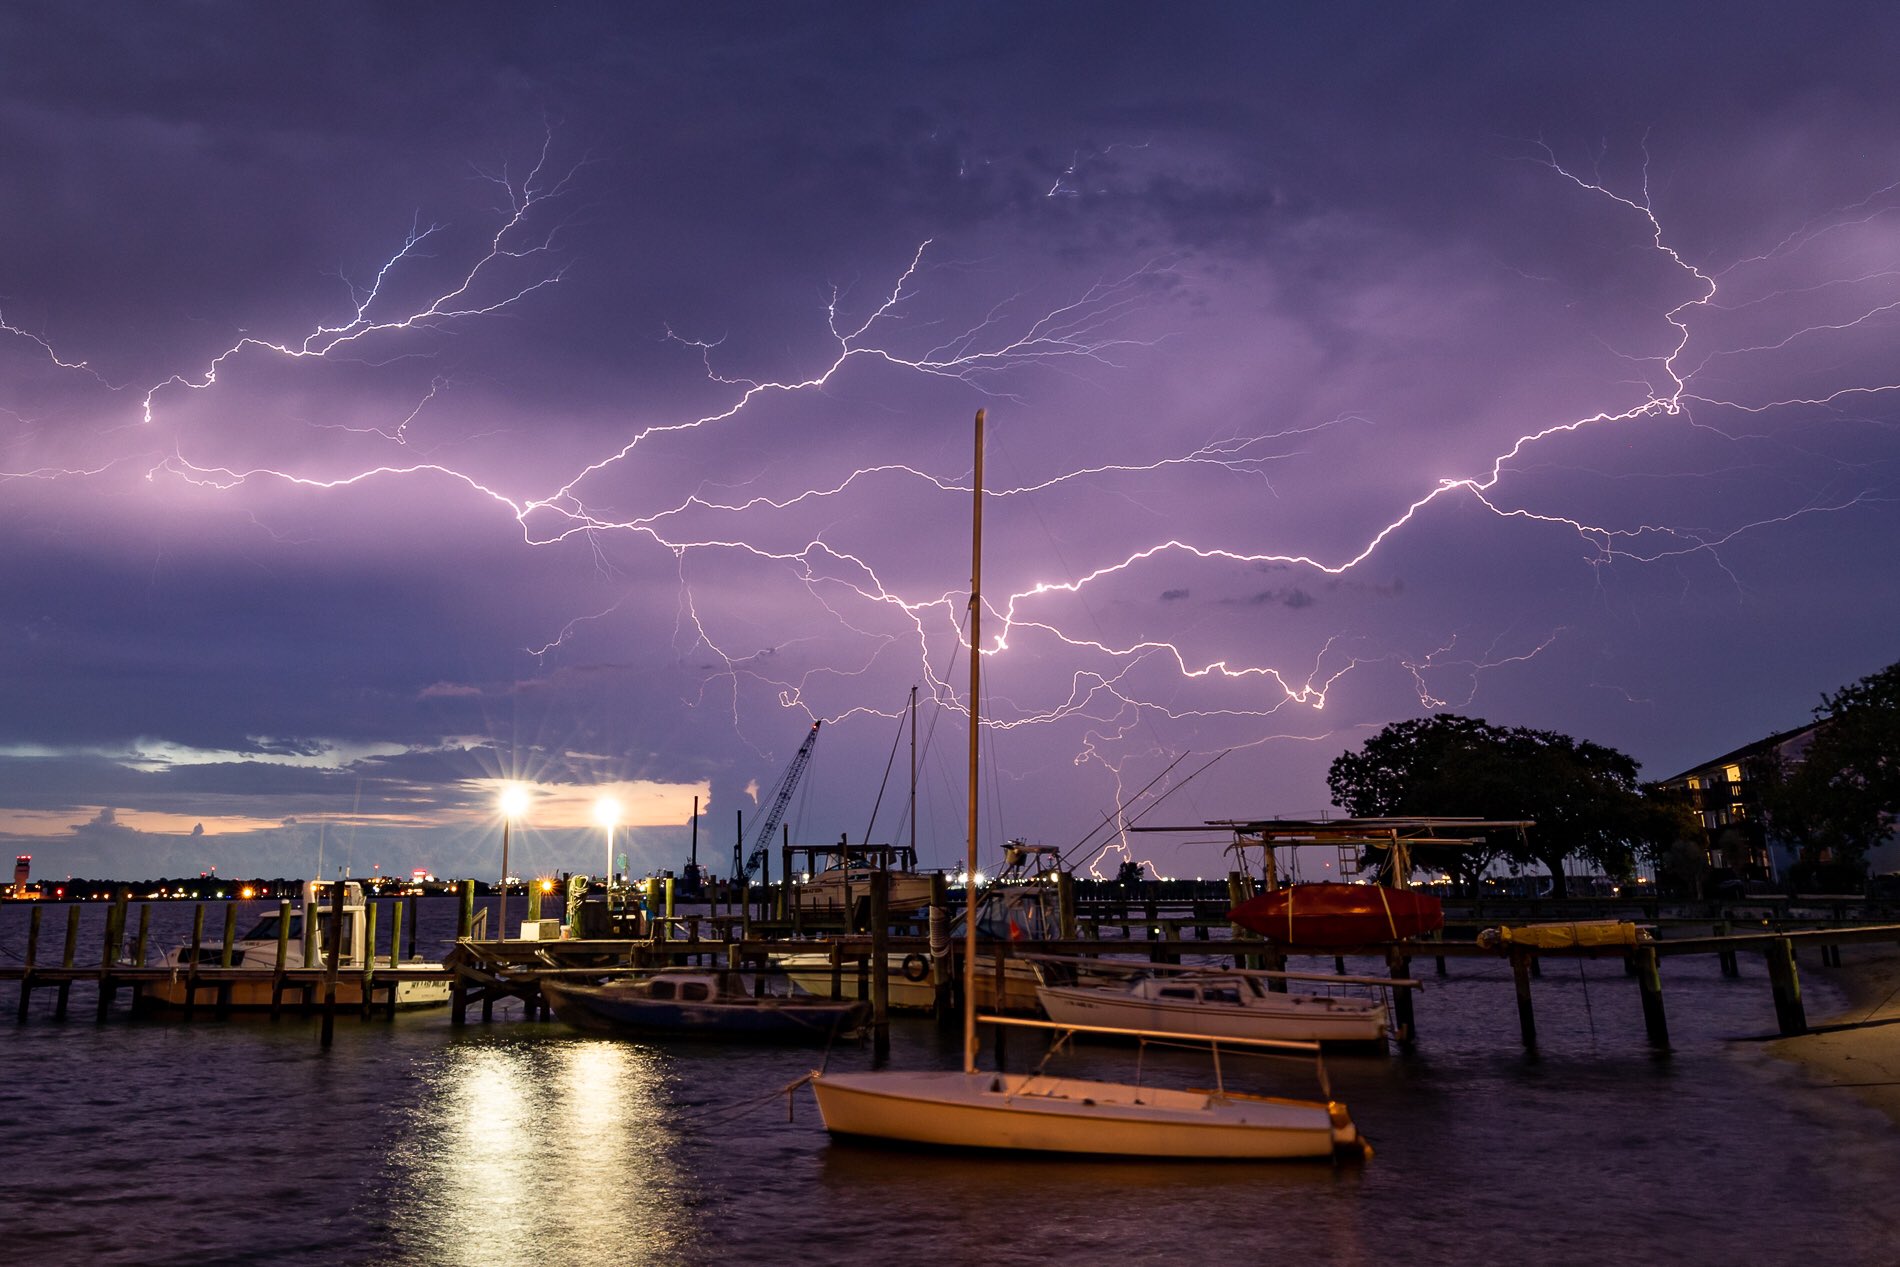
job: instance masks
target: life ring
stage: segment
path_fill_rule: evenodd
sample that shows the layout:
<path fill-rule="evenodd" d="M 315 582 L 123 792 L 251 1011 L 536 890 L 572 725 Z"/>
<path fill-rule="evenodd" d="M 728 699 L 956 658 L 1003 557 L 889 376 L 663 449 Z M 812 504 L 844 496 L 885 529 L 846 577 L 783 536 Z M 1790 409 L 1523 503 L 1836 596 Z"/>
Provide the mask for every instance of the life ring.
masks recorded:
<path fill-rule="evenodd" d="M 929 976 L 929 963 L 921 954 L 911 953 L 906 956 L 902 962 L 901 969 L 905 979 L 912 982 L 922 982 Z"/>

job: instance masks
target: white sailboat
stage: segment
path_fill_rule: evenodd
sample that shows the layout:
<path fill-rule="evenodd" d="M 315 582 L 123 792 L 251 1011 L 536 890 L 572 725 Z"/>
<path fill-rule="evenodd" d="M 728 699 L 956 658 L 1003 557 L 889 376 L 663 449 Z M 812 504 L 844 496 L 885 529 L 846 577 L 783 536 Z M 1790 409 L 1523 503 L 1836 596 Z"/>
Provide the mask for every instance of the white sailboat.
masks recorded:
<path fill-rule="evenodd" d="M 976 414 L 972 581 L 969 618 L 970 676 L 969 800 L 964 969 L 964 1065 L 959 1071 L 815 1072 L 810 1079 L 826 1129 L 833 1134 L 915 1145 L 1148 1158 L 1267 1159 L 1363 1154 L 1366 1150 L 1344 1106 L 1332 1100 L 1306 1101 L 1226 1092 L 1220 1079 L 1220 1043 L 1214 1043 L 1215 1089 L 1186 1090 L 1030 1073 L 979 1072 L 974 1010 L 977 920 L 974 913 L 978 818 L 978 702 L 980 698 L 980 582 L 984 411 Z M 997 1017 L 990 1022 L 1073 1033 L 1106 1031 Z M 1318 1052 L 1315 1044 L 1243 1041 L 1235 1045 Z M 1118 1031 L 1146 1039 L 1208 1040 L 1187 1036 L 1128 1030 Z"/>

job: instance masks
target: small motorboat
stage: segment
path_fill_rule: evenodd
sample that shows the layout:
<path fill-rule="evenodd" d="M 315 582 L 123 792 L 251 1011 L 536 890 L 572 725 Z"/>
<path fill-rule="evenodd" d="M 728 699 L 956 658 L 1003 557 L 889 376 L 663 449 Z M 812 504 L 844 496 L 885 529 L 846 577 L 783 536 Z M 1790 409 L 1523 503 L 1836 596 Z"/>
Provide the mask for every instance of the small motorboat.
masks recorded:
<path fill-rule="evenodd" d="M 886 958 L 888 1002 L 889 1008 L 910 1011 L 930 1011 L 936 1006 L 937 988 L 929 955 L 912 951 L 889 953 Z M 773 955 L 770 963 L 781 969 L 794 986 L 820 998 L 830 999 L 833 971 L 829 950 L 816 950 Z M 840 989 L 845 997 L 854 999 L 858 997 L 861 967 L 858 955 L 845 955 L 839 967 Z"/>
<path fill-rule="evenodd" d="M 182 1009 L 194 1002 L 208 1005 L 216 992 L 223 991 L 223 1006 L 243 1012 L 271 1009 L 276 991 L 275 977 L 281 945 L 284 971 L 297 974 L 326 968 L 334 945 L 340 948 L 336 1000 L 343 1007 L 360 1006 L 366 969 L 378 982 L 393 983 L 394 1007 L 405 1010 L 448 1006 L 453 995 L 441 963 L 376 954 L 368 944 L 368 917 L 362 884 L 344 880 L 341 933 L 333 929 L 333 881 L 305 881 L 299 903 L 284 917 L 281 909 L 267 909 L 254 925 L 233 939 L 228 954 L 221 940 L 193 947 L 185 944 L 168 951 L 154 966 L 171 969 L 171 976 L 147 985 L 139 1001 L 146 1008 Z"/>
<path fill-rule="evenodd" d="M 1442 904 L 1436 896 L 1413 889 L 1381 885 L 1321 882 L 1296 884 L 1263 892 L 1237 904 L 1228 913 L 1228 920 L 1278 945 L 1317 949 L 1345 948 L 1413 938 L 1444 927 Z"/>
<path fill-rule="evenodd" d="M 771 995 L 748 990 L 746 976 L 729 970 L 675 967 L 636 979 L 613 980 L 603 984 L 543 980 L 540 988 L 556 1018 L 576 1028 L 592 1032 L 652 1038 L 680 1038 L 823 1043 L 860 1027 L 869 1015 L 869 1004 L 855 1000 L 833 1000 L 805 994 Z"/>
<path fill-rule="evenodd" d="M 1084 984 L 1040 984 L 1037 993 L 1045 1013 L 1057 1024 L 1162 1031 L 1221 1039 L 1269 1039 L 1320 1042 L 1381 1042 L 1387 1034 L 1387 1012 L 1383 1000 L 1364 995 L 1280 993 L 1264 989 L 1261 980 L 1245 973 L 1183 974 L 1141 971 L 1118 980 L 1100 980 Z"/>

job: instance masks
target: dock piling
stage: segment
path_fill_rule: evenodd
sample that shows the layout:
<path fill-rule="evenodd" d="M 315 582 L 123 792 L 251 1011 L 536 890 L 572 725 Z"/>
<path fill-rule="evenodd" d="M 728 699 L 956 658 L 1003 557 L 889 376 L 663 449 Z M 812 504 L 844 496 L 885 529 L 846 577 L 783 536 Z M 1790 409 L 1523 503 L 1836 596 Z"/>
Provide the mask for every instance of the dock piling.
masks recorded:
<path fill-rule="evenodd" d="M 346 885 L 340 877 L 332 886 L 330 933 L 325 977 L 323 1010 L 319 1045 L 326 1050 L 332 1045 L 334 1029 L 336 994 L 343 947 L 344 906 Z M 472 902 L 473 884 L 472 880 L 466 889 Z"/>
<path fill-rule="evenodd" d="M 70 970 L 76 961 L 80 909 L 77 903 L 68 904 L 68 917 L 62 962 L 62 968 Z M 56 987 L 55 1019 L 64 1019 L 66 1015 L 71 985 L 70 973 L 62 976 Z"/>
<path fill-rule="evenodd" d="M 1532 974 L 1533 956 L 1525 950 L 1513 949 L 1510 955 L 1518 1009 L 1522 1042 L 1527 1053 L 1536 1055 L 1536 1034 L 1530 982 Z"/>
<path fill-rule="evenodd" d="M 1395 1029 L 1395 1036 L 1401 1048 L 1409 1048 L 1415 1043 L 1416 1035 L 1412 990 L 1408 987 L 1393 987 L 1393 998 Z M 1410 980 L 1410 959 L 1395 947 L 1388 950 L 1387 957 L 1389 976 L 1395 981 Z"/>
<path fill-rule="evenodd" d="M 1652 944 L 1635 948 L 1629 957 L 1639 983 L 1647 1040 L 1655 1047 L 1667 1051 L 1670 1045 L 1662 995 L 1658 953 Z"/>
<path fill-rule="evenodd" d="M 1807 1029 L 1792 941 L 1783 936 L 1764 948 L 1774 999 L 1779 1031 L 1784 1037 L 1807 1033 Z"/>
<path fill-rule="evenodd" d="M 286 899 L 279 901 L 278 935 L 273 976 L 270 1014 L 273 1021 L 280 1016 L 282 995 L 285 985 L 290 926 L 291 903 Z"/>
<path fill-rule="evenodd" d="M 889 923 L 889 872 L 880 869 L 871 876 L 871 956 L 872 974 L 871 991 L 874 1064 L 881 1066 L 889 1058 L 890 1038 L 888 1015 L 889 999 L 888 927 Z"/>
<path fill-rule="evenodd" d="M 222 943 L 219 963 L 221 969 L 229 969 L 233 966 L 237 916 L 236 903 L 226 903 Z M 231 999 L 232 985 L 228 978 L 218 982 L 216 997 L 216 1015 L 221 1018 L 228 1015 Z"/>
<path fill-rule="evenodd" d="M 28 937 L 20 985 L 17 1020 L 22 1024 L 27 1020 L 31 992 L 34 984 L 33 973 L 36 963 L 43 911 L 36 903 L 30 911 Z"/>

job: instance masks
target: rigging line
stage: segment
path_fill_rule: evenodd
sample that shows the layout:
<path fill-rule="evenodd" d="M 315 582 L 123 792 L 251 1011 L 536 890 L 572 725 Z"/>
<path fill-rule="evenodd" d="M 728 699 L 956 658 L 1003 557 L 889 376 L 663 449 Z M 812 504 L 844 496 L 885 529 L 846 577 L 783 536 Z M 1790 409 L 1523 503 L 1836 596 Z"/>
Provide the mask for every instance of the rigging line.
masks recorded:
<path fill-rule="evenodd" d="M 1596 1042 L 1597 1037 L 1594 1025 L 1594 1014 L 1590 999 L 1584 958 L 1579 957 L 1577 961 L 1579 969 L 1579 978 L 1582 986 L 1588 1024 L 1593 1046 Z"/>
<path fill-rule="evenodd" d="M 1199 768 L 1156 798 L 1136 816 L 1128 821 L 1127 826 L 1132 827 L 1169 797 L 1192 782 L 1213 765 L 1231 753 L 1233 749 L 1229 748 L 1217 753 Z"/>
<path fill-rule="evenodd" d="M 904 735 L 905 725 L 905 714 L 899 713 L 898 725 L 893 741 L 887 763 L 861 842 L 868 845 L 895 760 Z"/>
<path fill-rule="evenodd" d="M 1185 751 L 1160 772 L 1137 792 L 1115 807 L 1109 814 L 1105 815 L 1103 821 L 1067 850 L 1064 851 L 1064 861 L 1072 853 L 1083 848 L 1105 827 L 1114 823 L 1128 806 L 1138 799 L 1163 778 L 1192 752 Z"/>

